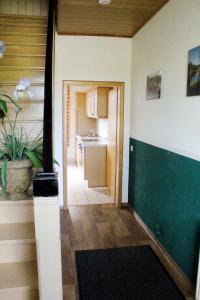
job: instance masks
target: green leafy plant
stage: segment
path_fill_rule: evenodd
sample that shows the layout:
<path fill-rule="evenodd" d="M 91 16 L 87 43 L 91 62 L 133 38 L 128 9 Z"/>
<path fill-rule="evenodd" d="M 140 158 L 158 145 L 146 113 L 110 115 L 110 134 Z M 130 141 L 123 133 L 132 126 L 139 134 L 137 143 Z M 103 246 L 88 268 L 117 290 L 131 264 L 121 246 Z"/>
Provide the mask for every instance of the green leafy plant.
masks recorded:
<path fill-rule="evenodd" d="M 10 102 L 14 104 L 16 113 L 19 113 L 21 111 L 21 107 L 9 96 L 5 94 L 1 94 L 0 92 L 0 118 L 3 120 L 6 116 L 8 111 L 7 104 L 5 100 L 6 99 L 10 101 Z"/>
<path fill-rule="evenodd" d="M 1 170 L 1 178 L 2 192 L 5 193 L 6 189 L 7 165 L 8 161 L 12 161 L 28 159 L 32 162 L 33 167 L 37 169 L 42 167 L 42 152 L 43 140 L 40 133 L 34 138 L 30 138 L 31 132 L 28 134 L 24 127 L 21 126 L 20 129 L 17 125 L 17 121 L 18 115 L 22 109 L 12 98 L 4 94 L 0 94 L 4 99 L 0 98 L 0 117 L 2 120 L 2 125 L 0 143 L 0 150 Z M 7 115 L 8 110 L 6 101 L 4 100 L 6 97 L 9 100 L 14 104 L 15 108 L 15 117 L 14 121 L 9 119 Z M 7 123 L 5 124 L 4 120 L 5 116 L 7 119 Z"/>

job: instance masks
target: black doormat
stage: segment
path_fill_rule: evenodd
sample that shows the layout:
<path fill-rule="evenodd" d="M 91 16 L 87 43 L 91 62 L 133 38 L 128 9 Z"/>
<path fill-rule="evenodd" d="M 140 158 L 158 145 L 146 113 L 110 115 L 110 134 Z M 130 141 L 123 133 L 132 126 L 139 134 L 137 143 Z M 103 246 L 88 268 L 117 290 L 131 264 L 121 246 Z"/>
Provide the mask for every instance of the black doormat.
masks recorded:
<path fill-rule="evenodd" d="M 162 300 L 180 300 L 185 298 L 174 283 L 171 278 L 154 253 L 150 246 L 136 246 L 132 247 L 129 247 L 95 250 L 76 251 L 75 253 L 78 283 L 80 300 Z"/>

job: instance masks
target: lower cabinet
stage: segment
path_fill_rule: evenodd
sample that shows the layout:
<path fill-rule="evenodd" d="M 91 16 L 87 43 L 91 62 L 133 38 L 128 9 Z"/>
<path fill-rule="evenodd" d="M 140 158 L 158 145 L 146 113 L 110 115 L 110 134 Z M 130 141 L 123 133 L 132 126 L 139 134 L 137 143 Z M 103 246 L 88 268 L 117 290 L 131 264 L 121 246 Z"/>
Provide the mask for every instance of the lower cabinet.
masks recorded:
<path fill-rule="evenodd" d="M 81 170 L 83 175 L 83 179 L 88 181 L 88 187 L 105 187 L 107 184 L 107 146 L 106 144 L 102 145 L 97 144 L 95 145 L 87 145 L 87 143 L 82 143 L 78 138 L 76 141 L 76 159 L 78 166 Z"/>
<path fill-rule="evenodd" d="M 106 171 L 106 163 L 107 147 L 106 145 L 102 145 L 100 146 L 89 146 L 84 147 L 84 165 L 83 169 L 84 173 L 84 179 L 88 181 L 88 187 L 105 187 L 107 182 L 106 177 L 107 172 Z"/>

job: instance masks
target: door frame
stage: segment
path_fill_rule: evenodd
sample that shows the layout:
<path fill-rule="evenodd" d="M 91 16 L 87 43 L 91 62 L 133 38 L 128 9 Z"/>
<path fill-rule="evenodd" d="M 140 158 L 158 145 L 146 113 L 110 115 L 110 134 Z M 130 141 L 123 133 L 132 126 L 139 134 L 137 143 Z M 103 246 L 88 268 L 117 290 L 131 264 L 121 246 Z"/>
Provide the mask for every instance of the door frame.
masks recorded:
<path fill-rule="evenodd" d="M 63 156 L 63 189 L 64 209 L 68 209 L 67 196 L 67 145 L 65 141 L 67 141 L 67 129 L 66 131 L 67 123 L 67 112 L 66 108 L 67 104 L 64 96 L 64 92 L 65 86 L 88 86 L 97 87 L 95 86 L 104 87 L 118 87 L 118 93 L 119 97 L 117 99 L 118 103 L 117 118 L 117 127 L 116 150 L 116 160 L 115 193 L 115 197 L 114 202 L 117 207 L 121 207 L 122 201 L 122 183 L 123 161 L 123 154 L 124 132 L 124 82 L 100 81 L 93 81 L 87 80 L 89 81 L 77 80 L 63 80 L 62 85 L 62 129 L 63 133 L 62 136 L 63 140 L 62 144 Z"/>

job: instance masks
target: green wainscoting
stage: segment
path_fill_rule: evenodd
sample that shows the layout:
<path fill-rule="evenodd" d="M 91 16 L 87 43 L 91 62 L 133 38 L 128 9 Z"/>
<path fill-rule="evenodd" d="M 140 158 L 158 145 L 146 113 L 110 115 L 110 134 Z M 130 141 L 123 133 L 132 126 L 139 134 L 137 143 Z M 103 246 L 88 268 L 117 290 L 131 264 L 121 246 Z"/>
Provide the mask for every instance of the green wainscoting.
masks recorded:
<path fill-rule="evenodd" d="M 129 190 L 129 204 L 139 215 L 165 248 L 171 256 L 195 285 L 198 260 L 198 253 L 200 237 L 200 162 L 148 144 L 130 138 L 130 143 L 133 147 L 133 152 L 130 153 Z"/>

